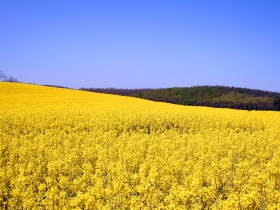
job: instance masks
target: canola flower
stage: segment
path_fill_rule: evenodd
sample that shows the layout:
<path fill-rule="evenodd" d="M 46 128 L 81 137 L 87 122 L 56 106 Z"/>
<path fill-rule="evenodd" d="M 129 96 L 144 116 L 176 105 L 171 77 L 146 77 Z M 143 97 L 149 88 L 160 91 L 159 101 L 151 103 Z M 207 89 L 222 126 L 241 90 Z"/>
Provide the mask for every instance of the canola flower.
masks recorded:
<path fill-rule="evenodd" d="M 280 113 L 268 111 L 246 111 L 200 107 L 187 107 L 143 100 L 134 98 L 31 85 L 0 82 L 0 209 L 280 209 Z"/>

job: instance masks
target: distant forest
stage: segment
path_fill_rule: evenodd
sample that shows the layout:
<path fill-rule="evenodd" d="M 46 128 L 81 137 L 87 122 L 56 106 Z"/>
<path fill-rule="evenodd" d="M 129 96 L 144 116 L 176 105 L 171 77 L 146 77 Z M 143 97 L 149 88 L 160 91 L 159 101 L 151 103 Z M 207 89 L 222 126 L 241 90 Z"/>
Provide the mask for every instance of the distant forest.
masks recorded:
<path fill-rule="evenodd" d="M 222 108 L 228 108 L 246 110 L 271 110 L 280 111 L 280 93 L 245 88 L 241 88 L 221 86 L 194 86 L 196 87 L 182 88 L 176 87 L 172 88 L 150 89 L 135 89 L 97 88 L 80 88 L 80 90 L 102 93 L 113 94 L 125 96 L 129 96 L 146 99 L 154 101 L 164 102 L 183 105 L 194 106 L 204 106 Z"/>

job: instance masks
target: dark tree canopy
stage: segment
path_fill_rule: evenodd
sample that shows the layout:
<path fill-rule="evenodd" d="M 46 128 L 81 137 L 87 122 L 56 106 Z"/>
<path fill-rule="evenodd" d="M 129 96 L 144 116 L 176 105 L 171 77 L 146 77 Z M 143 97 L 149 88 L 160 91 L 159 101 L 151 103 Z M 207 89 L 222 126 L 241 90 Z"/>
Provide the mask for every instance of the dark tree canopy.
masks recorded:
<path fill-rule="evenodd" d="M 81 88 L 81 90 L 103 93 L 113 94 L 127 96 L 131 96 L 155 101 L 166 102 L 175 104 L 195 106 L 205 106 L 223 108 L 229 108 L 247 110 L 275 110 L 280 111 L 280 93 L 258 90 L 251 89 L 245 88 L 240 88 L 221 86 L 196 86 L 194 87 L 186 88 L 176 87 L 172 88 L 152 89 L 125 89 L 107 88 L 103 89 L 101 88 Z"/>

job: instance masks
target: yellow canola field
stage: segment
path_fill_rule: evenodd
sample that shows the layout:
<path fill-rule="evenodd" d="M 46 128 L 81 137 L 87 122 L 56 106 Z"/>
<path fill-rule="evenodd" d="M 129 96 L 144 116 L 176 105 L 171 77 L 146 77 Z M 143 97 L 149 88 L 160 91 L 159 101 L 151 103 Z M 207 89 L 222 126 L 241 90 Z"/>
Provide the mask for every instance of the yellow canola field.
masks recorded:
<path fill-rule="evenodd" d="M 85 92 L 76 90 L 62 89 L 32 85 L 0 82 L 0 209 L 148 209 L 280 209 L 280 112 L 242 111 L 201 107 L 187 107 L 143 100 L 134 98 Z"/>

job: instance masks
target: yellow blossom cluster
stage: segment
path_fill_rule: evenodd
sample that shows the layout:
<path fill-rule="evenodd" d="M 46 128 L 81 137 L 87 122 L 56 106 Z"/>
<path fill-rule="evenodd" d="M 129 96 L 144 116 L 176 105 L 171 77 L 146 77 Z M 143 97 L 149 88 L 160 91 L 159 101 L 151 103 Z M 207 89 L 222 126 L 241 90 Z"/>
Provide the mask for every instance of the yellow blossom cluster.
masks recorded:
<path fill-rule="evenodd" d="M 201 107 L 189 107 L 148 101 L 134 98 L 31 85 L 0 82 L 0 209 L 149 209 L 280 209 L 280 113 L 268 111 L 242 111 Z"/>

